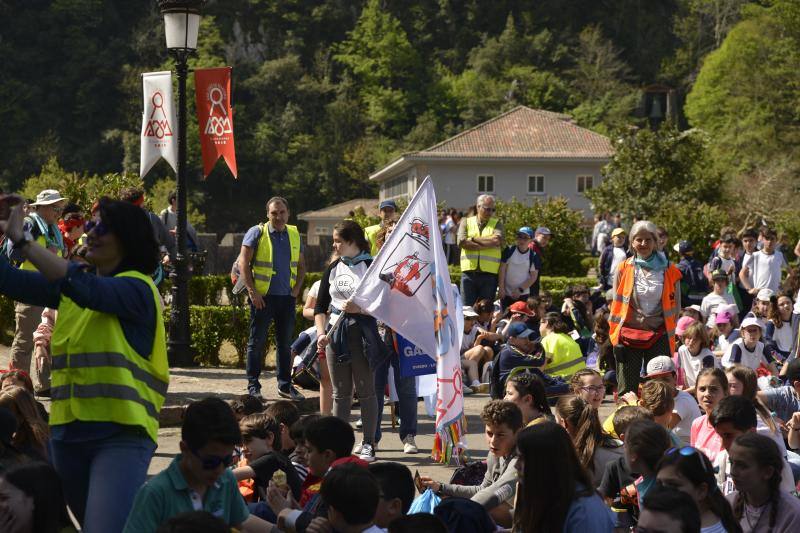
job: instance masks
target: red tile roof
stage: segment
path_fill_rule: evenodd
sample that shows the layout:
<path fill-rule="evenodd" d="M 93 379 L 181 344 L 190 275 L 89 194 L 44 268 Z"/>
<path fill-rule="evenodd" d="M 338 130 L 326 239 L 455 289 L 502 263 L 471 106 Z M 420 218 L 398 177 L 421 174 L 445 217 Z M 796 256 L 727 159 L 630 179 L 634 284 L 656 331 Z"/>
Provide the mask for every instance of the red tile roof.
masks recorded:
<path fill-rule="evenodd" d="M 536 110 L 521 105 L 511 110 L 448 139 L 425 150 L 407 154 L 413 158 L 474 158 L 478 157 L 501 158 L 546 158 L 563 159 L 586 158 L 608 159 L 613 152 L 610 140 L 604 136 L 578 126 L 571 122 L 569 116 L 542 110 Z"/>
<path fill-rule="evenodd" d="M 362 207 L 368 215 L 375 216 L 379 214 L 378 206 L 380 202 L 378 198 L 372 199 L 368 199 L 360 198 L 347 201 L 322 208 L 318 210 L 308 211 L 299 214 L 297 219 L 304 220 L 309 220 L 335 218 L 342 219 L 348 215 L 350 210 L 354 210 L 358 207 Z"/>

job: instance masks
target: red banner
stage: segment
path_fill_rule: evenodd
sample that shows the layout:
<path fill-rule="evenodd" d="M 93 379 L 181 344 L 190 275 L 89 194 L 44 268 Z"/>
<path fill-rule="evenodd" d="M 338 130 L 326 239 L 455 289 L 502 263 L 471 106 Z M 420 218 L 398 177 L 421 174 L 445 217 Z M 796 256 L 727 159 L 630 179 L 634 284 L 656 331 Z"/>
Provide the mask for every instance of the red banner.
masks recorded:
<path fill-rule="evenodd" d="M 233 120 L 230 103 L 231 67 L 200 69 L 195 70 L 196 104 L 204 170 L 204 177 L 207 177 L 220 157 L 224 158 L 233 175 L 237 177 L 233 129 Z"/>

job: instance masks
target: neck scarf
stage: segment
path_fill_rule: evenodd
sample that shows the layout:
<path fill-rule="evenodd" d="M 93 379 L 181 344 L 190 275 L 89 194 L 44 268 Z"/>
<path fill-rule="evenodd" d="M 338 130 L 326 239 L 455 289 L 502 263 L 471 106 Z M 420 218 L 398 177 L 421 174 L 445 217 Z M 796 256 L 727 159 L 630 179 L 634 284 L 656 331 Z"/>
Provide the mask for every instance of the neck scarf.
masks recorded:
<path fill-rule="evenodd" d="M 47 248 L 54 248 L 60 251 L 64 251 L 65 248 L 61 231 L 56 224 L 47 224 L 44 220 L 37 212 L 30 212 L 27 217 L 35 224 L 36 224 L 40 233 L 45 239 Z"/>
<path fill-rule="evenodd" d="M 642 259 L 637 256 L 634 260 L 634 264 L 642 268 L 645 268 L 649 270 L 660 271 L 667 270 L 668 262 L 665 256 L 661 252 L 655 251 L 646 259 Z"/>
<path fill-rule="evenodd" d="M 345 256 L 341 257 L 341 261 L 347 266 L 351 267 L 362 261 L 373 258 L 370 254 L 366 252 L 361 252 L 360 254 L 354 257 L 349 257 Z"/>

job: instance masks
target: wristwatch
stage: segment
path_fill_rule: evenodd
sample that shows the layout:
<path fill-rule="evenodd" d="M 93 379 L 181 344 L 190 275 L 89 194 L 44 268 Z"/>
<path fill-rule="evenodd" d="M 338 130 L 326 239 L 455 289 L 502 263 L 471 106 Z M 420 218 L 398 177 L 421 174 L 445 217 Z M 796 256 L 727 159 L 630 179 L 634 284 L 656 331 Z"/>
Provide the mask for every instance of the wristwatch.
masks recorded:
<path fill-rule="evenodd" d="M 22 239 L 13 243 L 12 250 L 17 251 L 22 249 L 26 245 L 31 242 L 33 242 L 33 237 L 30 231 L 24 231 Z"/>

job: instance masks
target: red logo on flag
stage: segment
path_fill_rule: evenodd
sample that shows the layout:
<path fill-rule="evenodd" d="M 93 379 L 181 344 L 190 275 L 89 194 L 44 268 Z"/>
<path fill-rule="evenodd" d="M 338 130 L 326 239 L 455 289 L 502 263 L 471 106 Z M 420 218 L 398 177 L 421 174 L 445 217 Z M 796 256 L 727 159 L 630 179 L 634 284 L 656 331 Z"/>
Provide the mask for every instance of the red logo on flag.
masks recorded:
<path fill-rule="evenodd" d="M 154 137 L 161 140 L 165 137 L 171 137 L 173 133 L 164 108 L 164 98 L 161 91 L 157 90 L 151 98 L 153 108 L 145 128 L 144 137 Z M 160 111 L 160 117 L 156 117 L 156 113 Z"/>
<path fill-rule="evenodd" d="M 204 177 L 207 177 L 220 157 L 224 158 L 233 175 L 237 176 L 230 94 L 231 67 L 200 69 L 195 70 L 196 103 L 204 170 Z"/>

